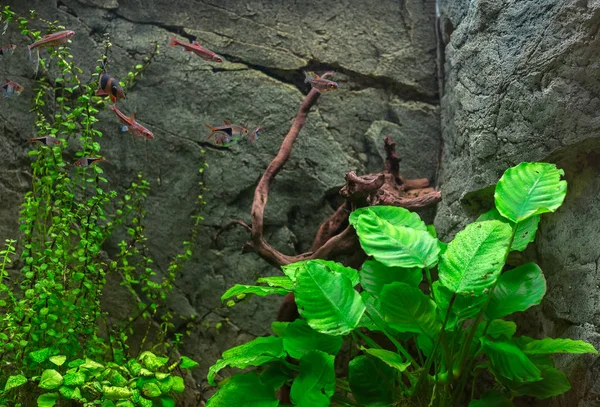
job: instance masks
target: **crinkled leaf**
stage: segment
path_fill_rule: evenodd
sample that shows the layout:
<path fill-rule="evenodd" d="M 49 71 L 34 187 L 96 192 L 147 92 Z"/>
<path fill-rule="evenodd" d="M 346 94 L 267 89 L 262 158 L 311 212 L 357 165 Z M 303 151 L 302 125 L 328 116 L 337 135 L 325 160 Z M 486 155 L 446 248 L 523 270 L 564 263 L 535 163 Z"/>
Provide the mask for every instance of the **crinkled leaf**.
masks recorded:
<path fill-rule="evenodd" d="M 28 379 L 24 376 L 20 374 L 17 375 L 11 376 L 8 378 L 4 388 L 4 392 L 6 392 L 14 388 L 16 388 L 26 383 Z"/>
<path fill-rule="evenodd" d="M 542 380 L 541 372 L 531 360 L 515 345 L 508 342 L 496 341 L 490 341 L 484 338 L 482 340 L 483 350 L 488 356 L 494 372 L 510 380 L 517 382 L 533 382 Z"/>
<path fill-rule="evenodd" d="M 273 322 L 272 327 L 273 331 L 283 340 L 283 346 L 286 352 L 292 357 L 296 359 L 301 359 L 303 355 L 312 350 L 319 350 L 327 354 L 336 355 L 342 346 L 343 340 L 342 336 L 333 336 L 321 333 L 313 329 L 303 319 L 297 319 L 292 322 Z"/>
<path fill-rule="evenodd" d="M 314 329 L 322 333 L 333 335 L 343 335 L 348 333 L 357 326 L 364 311 L 365 307 L 358 292 L 353 287 L 352 281 L 340 273 L 330 271 L 328 267 L 320 262 L 309 261 L 297 271 L 294 292 L 300 315 L 305 318 L 309 325 Z"/>
<path fill-rule="evenodd" d="M 271 386 L 264 384 L 256 374 L 252 372 L 244 374 L 238 374 L 228 379 L 209 400 L 206 407 L 231 407 L 235 406 L 244 407 L 275 407 L 279 405 L 279 401 L 275 396 L 275 390 Z"/>
<path fill-rule="evenodd" d="M 378 261 L 389 267 L 402 267 L 407 268 L 416 267 L 423 268 L 431 266 L 437 262 L 440 249 L 438 245 L 438 240 L 431 236 L 426 230 L 419 230 L 408 227 L 395 225 L 378 216 L 372 211 L 367 211 L 358 217 L 354 225 L 362 247 L 367 254 L 372 256 Z"/>
<path fill-rule="evenodd" d="M 403 282 L 417 287 L 422 280 L 423 274 L 422 269 L 414 268 L 388 267 L 377 261 L 373 260 L 369 260 L 364 263 L 360 271 L 360 282 L 363 289 L 372 294 L 378 296 L 385 285 L 394 282 Z"/>
<path fill-rule="evenodd" d="M 152 372 L 156 370 L 165 365 L 168 361 L 168 357 L 160 357 L 149 351 L 145 351 L 137 358 L 142 361 L 146 368 L 152 371 Z"/>
<path fill-rule="evenodd" d="M 439 268 L 439 278 L 441 283 L 452 291 L 461 294 L 478 296 L 484 293 L 496 281 L 503 267 L 505 254 L 510 242 L 512 231 L 508 224 L 498 221 L 493 221 L 478 222 L 468 225 L 463 231 L 459 232 L 449 245 L 447 250 L 441 257 Z"/>
<path fill-rule="evenodd" d="M 51 390 L 56 389 L 63 384 L 63 378 L 61 374 L 57 371 L 53 369 L 44 370 L 40 379 L 39 387 L 44 389 Z"/>
<path fill-rule="evenodd" d="M 207 376 L 209 384 L 215 385 L 214 379 L 217 373 L 223 368 L 229 366 L 242 369 L 251 366 L 259 366 L 269 362 L 285 358 L 286 354 L 283 348 L 283 342 L 281 338 L 270 336 L 268 337 L 259 337 L 249 342 L 223 352 L 223 359 L 220 359 L 210 368 Z"/>
<path fill-rule="evenodd" d="M 390 406 L 393 402 L 393 396 L 396 385 L 396 370 L 377 358 L 362 355 L 357 357 L 350 361 L 349 366 L 349 384 L 353 396 L 361 405 L 368 406 Z"/>
<path fill-rule="evenodd" d="M 562 203 L 566 194 L 567 185 L 566 181 L 559 179 L 565 174 L 563 170 L 557 169 L 556 165 L 547 163 L 532 163 L 524 162 L 514 167 L 507 169 L 496 186 L 495 195 L 495 206 L 504 217 L 514 222 L 520 222 L 532 216 L 548 212 L 554 212 Z"/>
<path fill-rule="evenodd" d="M 151 398 L 155 398 L 159 397 L 162 393 L 157 383 L 149 382 L 143 384 L 141 391 L 144 396 L 144 397 Z"/>
<path fill-rule="evenodd" d="M 220 300 L 224 301 L 229 298 L 235 296 L 252 294 L 260 296 L 274 295 L 285 295 L 290 291 L 283 288 L 276 287 L 262 286 L 258 286 L 244 285 L 236 284 L 225 292 L 222 296 Z"/>
<path fill-rule="evenodd" d="M 336 382 L 334 367 L 333 363 L 334 357 L 318 350 L 314 350 L 305 354 L 300 361 L 299 368 L 299 372 L 292 385 L 290 394 L 292 402 L 297 406 L 308 407 L 328 407 L 330 404 L 330 399 L 335 390 Z"/>
<path fill-rule="evenodd" d="M 293 288 L 293 281 L 289 277 L 285 276 L 272 276 L 268 277 L 262 277 L 257 279 L 257 283 L 265 283 L 271 287 L 279 287 L 291 291 Z"/>
<path fill-rule="evenodd" d="M 582 354 L 588 353 L 597 354 L 598 353 L 594 346 L 582 340 L 574 340 L 567 338 L 546 338 L 539 340 L 537 340 L 524 336 L 517 338 L 518 340 L 517 344 L 526 355 L 542 355 L 559 353 Z"/>
<path fill-rule="evenodd" d="M 393 206 L 371 206 L 357 209 L 350 214 L 349 220 L 350 224 L 356 228 L 359 217 L 363 215 L 372 216 L 374 215 L 392 226 L 399 226 L 406 227 L 418 230 L 426 231 L 429 229 L 417 214 L 401 207 Z"/>
<path fill-rule="evenodd" d="M 524 311 L 532 306 L 540 303 L 546 292 L 546 281 L 540 268 L 534 263 L 527 263 L 504 273 L 498 278 L 498 282 L 492 291 L 490 301 L 484 315 L 486 319 L 495 319 L 503 317 L 519 311 Z"/>
<path fill-rule="evenodd" d="M 129 387 L 107 386 L 103 386 L 103 393 L 105 397 L 111 400 L 127 399 L 131 397 L 133 393 Z"/>
<path fill-rule="evenodd" d="M 540 219 L 540 215 L 535 215 L 517 224 L 514 240 L 511 246 L 511 250 L 518 251 L 524 251 L 528 244 L 534 241 Z M 504 217 L 500 214 L 496 208 L 493 208 L 480 216 L 476 221 L 497 220 L 503 221 L 511 225 L 512 229 L 515 227 L 515 223 Z"/>
<path fill-rule="evenodd" d="M 409 332 L 422 333 L 432 338 L 438 333 L 441 328 L 441 322 L 437 315 L 436 304 L 418 288 L 404 283 L 395 282 L 385 286 L 382 291 L 380 297 L 382 311 L 389 325 L 400 332 Z"/>

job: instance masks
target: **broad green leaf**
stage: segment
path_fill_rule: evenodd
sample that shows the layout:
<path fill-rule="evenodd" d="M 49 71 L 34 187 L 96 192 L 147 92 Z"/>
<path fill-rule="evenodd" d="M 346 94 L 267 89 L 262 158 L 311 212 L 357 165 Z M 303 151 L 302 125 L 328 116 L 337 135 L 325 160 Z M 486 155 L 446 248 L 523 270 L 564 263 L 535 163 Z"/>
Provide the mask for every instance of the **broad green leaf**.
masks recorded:
<path fill-rule="evenodd" d="M 335 357 L 317 350 L 314 350 L 307 353 L 301 358 L 299 366 L 299 372 L 292 385 L 290 394 L 292 402 L 297 406 L 308 407 L 328 407 L 330 404 L 330 399 L 335 390 L 336 384 L 336 380 L 333 361 Z"/>
<path fill-rule="evenodd" d="M 175 407 L 175 401 L 173 397 L 168 395 L 164 395 L 160 397 L 160 399 L 161 407 Z"/>
<path fill-rule="evenodd" d="M 349 366 L 349 384 L 353 396 L 361 405 L 368 406 L 390 406 L 393 402 L 393 396 L 396 385 L 395 379 L 397 371 L 377 358 L 365 356 L 359 356 L 350 361 Z"/>
<path fill-rule="evenodd" d="M 518 338 L 520 341 L 519 346 L 523 352 L 528 355 L 541 355 L 561 353 L 580 354 L 590 353 L 594 354 L 598 354 L 598 353 L 594 346 L 582 340 L 574 340 L 566 338 L 545 338 L 538 341 L 528 337 L 522 336 Z"/>
<path fill-rule="evenodd" d="M 104 369 L 103 365 L 94 361 L 90 359 L 86 358 L 84 363 L 80 365 L 78 365 L 82 368 L 88 369 L 89 371 L 94 372 L 94 373 Z M 144 354 L 143 352 L 142 355 Z"/>
<path fill-rule="evenodd" d="M 159 387 L 156 383 L 148 382 L 143 385 L 141 390 L 144 397 L 151 398 L 155 398 L 159 397 L 162 393 Z"/>
<path fill-rule="evenodd" d="M 185 386 L 183 378 L 179 376 L 173 376 L 173 383 L 172 390 L 175 392 L 181 393 L 185 390 Z"/>
<path fill-rule="evenodd" d="M 310 261 L 297 271 L 294 291 L 296 303 L 300 314 L 312 328 L 322 333 L 333 335 L 345 335 L 357 326 L 363 314 L 365 307 L 358 292 L 354 289 L 351 281 L 343 274 L 330 271 L 327 266 L 319 262 Z"/>
<path fill-rule="evenodd" d="M 335 355 L 339 352 L 344 339 L 340 336 L 333 336 L 324 334 L 314 330 L 303 319 L 297 319 L 292 322 L 272 322 L 272 330 L 283 340 L 283 346 L 285 350 L 292 358 L 299 359 L 311 350 L 318 350 L 328 354 Z"/>
<path fill-rule="evenodd" d="M 362 287 L 368 292 L 376 296 L 378 296 L 385 285 L 394 282 L 403 282 L 413 286 L 418 286 L 422 280 L 423 274 L 423 270 L 415 267 L 409 269 L 398 267 L 388 267 L 377 261 L 369 260 L 364 263 L 360 271 L 360 282 Z"/>
<path fill-rule="evenodd" d="M 5 385 L 4 392 L 6 392 L 12 389 L 20 386 L 26 383 L 27 382 L 27 378 L 20 374 L 19 375 L 9 376 Z"/>
<path fill-rule="evenodd" d="M 62 366 L 66 360 L 66 356 L 62 355 L 56 355 L 58 356 L 53 356 L 49 358 L 50 362 L 58 366 Z"/>
<path fill-rule="evenodd" d="M 52 392 L 54 393 L 47 393 L 40 395 L 37 399 L 37 406 L 40 407 L 53 407 L 56 403 L 60 397 L 59 393 Z"/>
<path fill-rule="evenodd" d="M 223 368 L 229 366 L 243 369 L 249 366 L 259 366 L 269 362 L 285 358 L 286 354 L 283 348 L 283 343 L 281 338 L 271 336 L 267 337 L 259 337 L 249 342 L 223 352 L 223 359 L 219 359 L 214 365 L 210 367 L 207 378 L 210 385 L 215 385 L 214 379 L 217 373 Z"/>
<path fill-rule="evenodd" d="M 497 391 L 490 391 L 484 395 L 481 399 L 471 401 L 468 407 L 514 407 L 514 404 L 503 394 Z"/>
<path fill-rule="evenodd" d="M 441 328 L 441 322 L 437 315 L 436 308 L 436 304 L 418 288 L 404 283 L 395 282 L 385 286 L 382 291 L 380 296 L 381 308 L 386 320 L 391 327 L 401 332 L 409 332 L 422 333 L 432 338 L 438 333 Z"/>
<path fill-rule="evenodd" d="M 224 301 L 229 298 L 235 296 L 252 294 L 260 296 L 274 295 L 286 295 L 289 291 L 286 289 L 277 287 L 259 286 L 244 285 L 236 284 L 225 292 L 222 296 L 220 300 Z"/>
<path fill-rule="evenodd" d="M 487 336 L 498 339 L 503 336 L 507 339 L 511 339 L 516 332 L 517 326 L 513 321 L 507 321 L 499 319 L 495 319 L 490 322 L 487 331 Z M 483 322 L 479 326 L 484 326 L 488 322 Z"/>
<path fill-rule="evenodd" d="M 383 349 L 369 348 L 361 348 L 364 352 L 379 359 L 385 363 L 389 366 L 399 371 L 399 372 L 403 372 L 412 363 L 403 361 L 402 356 L 397 353 Z"/>
<path fill-rule="evenodd" d="M 452 291 L 461 294 L 478 296 L 486 292 L 488 288 L 494 284 L 502 269 L 506 252 L 509 245 L 512 232 L 508 224 L 498 221 L 493 221 L 478 222 L 468 225 L 463 231 L 459 232 L 449 245 L 447 250 L 441 257 L 439 268 L 439 280 L 446 287 Z"/>
<path fill-rule="evenodd" d="M 272 363 L 260 374 L 260 378 L 261 382 L 272 387 L 274 389 L 278 389 L 283 386 L 284 383 L 292 377 L 289 369 L 285 367 L 284 363 Z"/>
<path fill-rule="evenodd" d="M 379 217 L 371 210 L 360 215 L 354 225 L 362 247 L 367 254 L 372 256 L 378 261 L 389 267 L 401 267 L 408 268 L 415 267 L 424 268 L 434 265 L 438 260 L 438 255 L 440 251 L 438 240 L 433 237 L 426 230 L 419 230 L 393 224 Z"/>
<path fill-rule="evenodd" d="M 40 379 L 39 387 L 43 389 L 52 390 L 56 389 L 61 386 L 63 382 L 63 378 L 60 373 L 53 369 L 44 370 Z"/>
<path fill-rule="evenodd" d="M 571 386 L 567 377 L 563 372 L 551 366 L 542 365 L 538 365 L 542 375 L 543 380 L 531 383 L 517 383 L 511 384 L 510 389 L 516 391 L 518 396 L 526 395 L 533 396 L 539 399 L 544 399 L 556 396 L 564 393 L 570 390 Z"/>
<path fill-rule="evenodd" d="M 129 387 L 107 386 L 103 386 L 102 390 L 104 397 L 112 400 L 127 399 L 131 397 L 133 393 Z"/>
<path fill-rule="evenodd" d="M 293 263 L 282 266 L 281 268 L 284 274 L 294 283 L 296 282 L 296 276 L 299 270 L 300 270 L 304 267 L 306 263 L 310 261 L 311 260 L 305 260 Z"/>
<path fill-rule="evenodd" d="M 498 282 L 492 291 L 490 301 L 484 315 L 487 320 L 494 319 L 503 317 L 519 311 L 524 311 L 532 306 L 540 303 L 546 292 L 546 281 L 540 268 L 534 263 L 527 263 L 504 273 L 498 278 Z"/>
<path fill-rule="evenodd" d="M 51 354 L 52 350 L 49 348 L 45 348 L 29 353 L 29 356 L 34 362 L 41 363 L 48 359 L 48 358 Z"/>
<path fill-rule="evenodd" d="M 235 406 L 244 407 L 275 407 L 279 405 L 279 401 L 275 396 L 275 390 L 271 386 L 264 384 L 256 374 L 252 373 L 238 374 L 228 379 L 223 384 L 219 389 L 208 401 L 206 407 L 231 407 Z"/>
<path fill-rule="evenodd" d="M 198 362 L 195 361 L 188 357 L 184 356 L 182 356 L 180 362 L 180 367 L 186 369 L 191 369 L 198 366 L 199 365 Z"/>
<path fill-rule="evenodd" d="M 78 371 L 76 372 L 69 373 L 64 376 L 64 384 L 67 386 L 82 386 L 85 382 L 86 378 L 84 373 Z"/>
<path fill-rule="evenodd" d="M 353 268 L 347 267 L 340 263 L 327 260 L 317 259 L 308 261 L 303 265 L 308 266 L 313 265 L 317 263 L 326 267 L 325 268 L 332 272 L 339 273 L 343 275 L 348 278 L 351 282 L 353 287 L 357 285 L 360 281 L 359 272 Z"/>
<path fill-rule="evenodd" d="M 566 194 L 567 182 L 559 180 L 565 171 L 556 168 L 555 164 L 543 163 L 531 163 L 523 162 L 515 167 L 507 169 L 496 186 L 495 193 L 495 206 L 504 217 L 514 222 L 520 222 L 532 216 L 548 212 L 554 212 L 562 203 Z"/>
<path fill-rule="evenodd" d="M 154 371 L 163 366 L 168 362 L 168 357 L 160 357 L 149 351 L 145 351 L 140 354 L 141 355 L 137 358 L 142 361 L 146 368 L 152 371 Z"/>
<path fill-rule="evenodd" d="M 517 224 L 514 240 L 511 246 L 511 250 L 518 251 L 524 251 L 528 244 L 534 241 L 540 219 L 540 215 L 535 215 Z M 515 227 L 515 223 L 503 217 L 496 208 L 493 208 L 480 216 L 476 221 L 497 220 L 503 221 L 511 225 L 512 229 Z"/>
<path fill-rule="evenodd" d="M 80 389 L 77 387 L 74 388 L 66 386 L 61 386 L 59 389 L 59 393 L 64 397 L 68 399 L 77 400 L 81 400 L 82 396 Z"/>
<path fill-rule="evenodd" d="M 359 221 L 359 217 L 363 215 L 371 216 L 375 216 L 395 227 L 400 226 L 423 231 L 428 231 L 428 228 L 421 219 L 418 214 L 401 207 L 393 206 L 371 206 L 357 209 L 350 214 L 349 221 L 352 226 L 356 228 Z"/>
<path fill-rule="evenodd" d="M 510 380 L 517 382 L 533 382 L 542 380 L 541 372 L 532 361 L 528 359 L 526 355 L 515 345 L 511 343 L 498 341 L 499 342 L 490 341 L 484 338 L 482 340 L 483 350 L 488 356 L 494 372 Z"/>
<path fill-rule="evenodd" d="M 432 284 L 433 288 L 434 298 L 437 305 L 437 309 L 440 320 L 445 320 L 449 305 L 453 295 L 456 294 L 445 328 L 447 330 L 454 330 L 459 322 L 476 317 L 482 308 L 486 301 L 486 296 L 477 296 L 457 294 L 454 293 L 437 281 Z"/>
<path fill-rule="evenodd" d="M 271 287 L 279 287 L 291 291 L 293 288 L 293 282 L 289 277 L 285 276 L 272 276 L 259 278 L 257 280 L 258 283 L 265 283 Z"/>

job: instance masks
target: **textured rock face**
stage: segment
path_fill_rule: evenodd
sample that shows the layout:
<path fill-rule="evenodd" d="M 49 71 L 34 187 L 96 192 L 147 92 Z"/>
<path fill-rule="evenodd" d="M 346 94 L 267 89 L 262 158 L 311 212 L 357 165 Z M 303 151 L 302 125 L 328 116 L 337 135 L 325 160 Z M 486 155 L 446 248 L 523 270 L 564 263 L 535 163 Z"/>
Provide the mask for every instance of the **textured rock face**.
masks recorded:
<path fill-rule="evenodd" d="M 448 239 L 491 202 L 492 190 L 488 187 L 494 184 L 505 169 L 522 161 L 553 161 L 565 170 L 569 187 L 565 204 L 556 214 L 543 216 L 535 248 L 528 250 L 529 257 L 537 258 L 548 280 L 548 293 L 543 304 L 542 327 L 530 334 L 575 337 L 591 341 L 597 348 L 600 343 L 598 309 L 600 288 L 599 257 L 600 220 L 597 197 L 600 186 L 600 113 L 598 62 L 600 55 L 598 32 L 600 25 L 600 2 L 572 0 L 513 1 L 481 0 L 473 1 L 441 0 L 441 36 L 445 43 L 445 93 L 442 99 L 443 156 L 440 182 L 444 199 L 438 210 L 436 225 Z M 574 389 L 553 405 L 595 406 L 600 387 L 597 363 L 590 367 L 595 358 L 577 358 L 577 363 L 569 365 Z"/>
<path fill-rule="evenodd" d="M 407 177 L 434 177 L 440 139 L 435 63 L 434 4 L 432 0 L 339 1 L 329 4 L 310 1 L 177 1 L 89 0 L 2 1 L 21 13 L 35 8 L 44 19 L 57 20 L 77 32 L 72 45 L 73 54 L 88 73 L 102 52 L 103 34 L 108 33 L 113 44 L 110 72 L 119 77 L 150 53 L 156 41 L 162 46 L 160 55 L 119 106 L 125 113 L 136 112 L 136 119 L 154 132 L 156 140 L 147 143 L 120 132 L 112 111 L 101 112 L 99 127 L 104 132 L 103 149 L 111 164 L 104 168 L 115 189 L 125 188 L 140 170 L 153 185 L 148 204 L 148 233 L 152 255 L 163 269 L 187 237 L 199 180 L 200 150 L 204 147 L 209 167 L 205 175 L 207 205 L 201 236 L 194 258 L 179 277 L 171 306 L 184 317 L 197 316 L 183 351 L 202 364 L 193 374 L 199 382 L 223 350 L 256 335 L 268 334 L 279 299 L 250 300 L 231 309 L 221 308 L 220 295 L 234 283 L 251 283 L 256 277 L 278 273 L 255 255 L 239 253 L 248 236 L 241 230 L 229 231 L 216 245 L 211 237 L 227 220 L 239 218 L 248 221 L 254 186 L 275 153 L 309 87 L 303 83 L 302 70 L 335 70 L 340 89 L 322 96 L 297 141 L 291 158 L 273 183 L 265 217 L 267 241 L 288 254 L 307 250 L 320 222 L 333 212 L 329 202 L 343 183 L 346 172 L 380 170 L 382 138 L 387 135 L 393 137 L 404 160 L 402 170 Z M 19 99 L 0 101 L 0 134 L 4 144 L 0 152 L 0 238 L 16 236 L 18 205 L 29 180 L 25 141 L 33 130 L 33 119 L 28 113 L 34 75 L 22 51 L 0 63 L 0 77 L 8 76 L 27 87 Z M 207 131 L 203 124 L 218 124 L 225 120 L 264 126 L 266 131 L 255 146 L 242 142 L 229 150 L 210 147 L 204 141 Z M 228 62 L 216 65 L 167 45 L 168 35 L 193 38 L 225 57 Z M 118 290 L 107 290 L 107 304 L 124 304 Z M 12 25 L 1 40 L 23 42 Z M 224 322 L 218 331 L 214 325 Z M 114 246 L 104 248 L 110 253 Z"/>

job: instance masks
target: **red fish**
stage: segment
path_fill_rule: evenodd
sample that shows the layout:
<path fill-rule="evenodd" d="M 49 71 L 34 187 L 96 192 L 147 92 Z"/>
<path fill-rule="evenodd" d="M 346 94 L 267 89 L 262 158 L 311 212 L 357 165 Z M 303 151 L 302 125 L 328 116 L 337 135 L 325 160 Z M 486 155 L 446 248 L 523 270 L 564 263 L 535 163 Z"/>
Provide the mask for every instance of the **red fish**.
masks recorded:
<path fill-rule="evenodd" d="M 206 141 L 216 135 L 215 142 L 222 143 L 226 143 L 230 141 L 233 137 L 238 136 L 244 136 L 248 134 L 247 126 L 233 125 L 229 122 L 225 120 L 225 125 L 221 126 L 213 127 L 209 125 L 205 125 L 212 131 L 206 138 Z"/>
<path fill-rule="evenodd" d="M 44 46 L 47 47 L 54 47 L 63 45 L 67 43 L 69 39 L 75 35 L 75 32 L 71 30 L 65 30 L 45 35 L 43 38 L 39 40 L 28 46 L 30 54 L 33 49 Z"/>
<path fill-rule="evenodd" d="M 18 45 L 12 44 L 8 44 L 1 47 L 0 48 L 0 55 L 12 55 L 17 46 Z"/>
<path fill-rule="evenodd" d="M 15 95 L 19 96 L 24 89 L 24 87 L 13 81 L 7 79 L 3 84 L 1 87 L 4 99 L 5 98 L 9 98 Z"/>
<path fill-rule="evenodd" d="M 47 146 L 59 145 L 62 144 L 62 140 L 56 138 L 51 136 L 41 136 L 43 137 L 38 137 L 30 138 L 30 143 L 39 142 Z"/>
<path fill-rule="evenodd" d="M 83 157 L 73 163 L 74 166 L 79 167 L 87 167 L 91 165 L 95 164 L 99 162 L 107 162 L 107 161 L 104 156 L 103 156 L 95 158 L 91 157 Z"/>
<path fill-rule="evenodd" d="M 258 140 L 259 135 L 264 131 L 264 128 L 263 127 L 259 125 L 257 128 L 249 133 L 248 140 L 252 143 L 253 143 Z"/>
<path fill-rule="evenodd" d="M 194 41 L 191 44 L 183 41 L 179 40 L 173 36 L 170 36 L 169 46 L 182 46 L 185 52 L 192 52 L 197 55 L 206 60 L 219 63 L 223 62 L 223 58 L 217 54 L 201 46 L 198 42 Z"/>
<path fill-rule="evenodd" d="M 100 75 L 99 88 L 96 93 L 97 96 L 109 95 L 110 99 L 113 104 L 119 99 L 125 98 L 125 94 L 123 89 L 120 85 L 118 80 L 106 73 L 103 73 Z"/>
<path fill-rule="evenodd" d="M 135 120 L 135 114 L 133 113 L 128 117 L 123 113 L 113 104 L 109 109 L 113 110 L 123 125 L 122 127 L 122 131 L 127 131 L 131 132 L 134 136 L 138 137 L 142 137 L 149 140 L 153 140 L 154 138 L 153 133 L 149 130 L 140 124 Z"/>
<path fill-rule="evenodd" d="M 304 72 L 305 76 L 305 83 L 310 83 L 312 88 L 316 89 L 321 92 L 324 92 L 334 90 L 338 88 L 338 83 L 327 79 L 324 79 L 315 74 L 311 72 L 311 73 Z"/>

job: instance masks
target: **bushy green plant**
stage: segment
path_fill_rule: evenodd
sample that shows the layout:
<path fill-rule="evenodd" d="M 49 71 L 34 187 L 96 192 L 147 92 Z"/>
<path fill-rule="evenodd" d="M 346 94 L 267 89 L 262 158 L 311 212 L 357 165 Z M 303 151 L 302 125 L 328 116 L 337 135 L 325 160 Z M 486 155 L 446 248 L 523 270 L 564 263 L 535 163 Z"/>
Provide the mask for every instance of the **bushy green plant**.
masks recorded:
<path fill-rule="evenodd" d="M 234 286 L 223 295 L 223 300 L 236 296 L 293 293 L 302 318 L 292 322 L 275 322 L 271 327 L 276 336 L 262 337 L 224 352 L 222 358 L 209 370 L 208 381 L 214 385 L 218 372 L 225 367 L 245 368 L 251 366 L 263 366 L 263 371 L 238 374 L 221 382 L 219 390 L 209 401 L 208 407 L 243 405 L 277 406 L 276 389 L 290 385 L 293 405 L 317 407 L 333 405 L 348 406 L 511 406 L 516 397 L 525 395 L 545 399 L 570 390 L 570 384 L 564 373 L 555 368 L 552 355 L 558 353 L 597 353 L 593 346 L 580 340 L 543 338 L 539 339 L 516 335 L 517 325 L 505 317 L 540 303 L 546 291 L 546 283 L 541 269 L 533 262 L 510 269 L 504 267 L 510 252 L 524 250 L 534 239 L 541 214 L 555 211 L 563 203 L 567 185 L 561 178 L 563 172 L 550 163 L 523 163 L 506 171 L 496 186 L 495 207 L 458 233 L 448 245 L 438 240 L 433 227 L 425 225 L 418 215 L 402 208 L 379 206 L 358 209 L 349 216 L 363 249 L 371 257 L 358 271 L 332 261 L 316 260 L 295 263 L 283 267 L 284 276 L 260 279 L 264 286 Z M 335 377 L 334 360 L 344 341 L 349 341 L 352 358 L 347 366 L 348 380 Z M 390 345 L 384 349 L 369 330 L 387 338 Z M 493 386 L 481 386 L 482 375 L 485 383 L 494 382 Z"/>
<path fill-rule="evenodd" d="M 164 275 L 158 275 L 149 253 L 145 231 L 145 201 L 151 186 L 140 173 L 122 195 L 111 189 L 100 165 L 74 167 L 66 162 L 66 157 L 100 157 L 102 132 L 97 129 L 97 115 L 106 102 L 96 95 L 99 75 L 104 69 L 111 42 L 106 41 L 104 49 L 99 51 L 98 65 L 88 81 L 83 79 L 83 70 L 74 62 L 68 45 L 44 50 L 39 59 L 39 73 L 35 88 L 32 109 L 38 136 L 50 136 L 60 141 L 55 144 L 32 143 L 28 155 L 32 157 L 32 188 L 25 195 L 20 214 L 21 241 L 8 240 L 5 249 L 0 252 L 0 405 L 23 406 L 53 406 L 59 398 L 71 400 L 77 405 L 130 406 L 174 406 L 173 392 L 183 391 L 183 380 L 173 373 L 196 366 L 189 358 L 176 358 L 174 350 L 182 338 L 178 335 L 173 342 L 166 340 L 172 317 L 165 304 L 177 274 L 190 257 L 202 218 L 200 208 L 204 202 L 201 194 L 197 199 L 198 211 L 193 219 L 189 241 L 184 242 L 182 252 L 175 255 Z M 110 324 L 100 301 L 108 273 L 117 273 L 138 303 L 138 312 L 120 325 Z M 30 20 L 34 19 L 47 27 L 50 32 L 63 29 L 59 24 L 36 17 L 32 10 L 29 19 L 16 15 L 8 6 L 0 9 L 4 21 L 17 23 L 25 42 L 41 39 L 41 32 L 30 29 Z M 145 352 L 138 356 L 130 351 L 128 343 L 135 322 L 141 318 L 147 320 L 147 328 L 141 340 L 140 352 L 147 347 L 146 340 L 152 339 L 155 353 L 169 356 L 175 360 Z M 144 63 L 136 65 L 121 84 L 129 90 L 158 53 L 157 46 Z M 120 252 L 110 259 L 100 248 L 118 233 L 127 237 L 119 243 Z M 150 339 L 151 326 L 160 314 L 159 332 Z M 206 165 L 201 163 L 200 174 Z"/>

